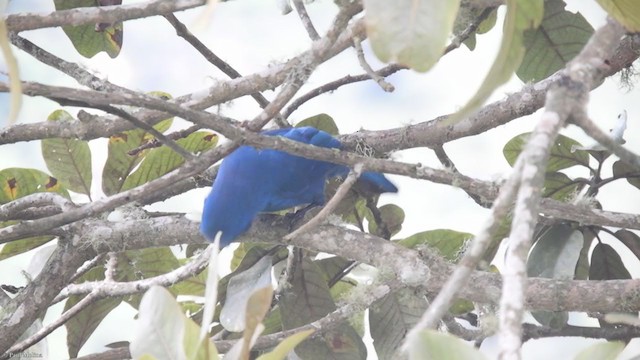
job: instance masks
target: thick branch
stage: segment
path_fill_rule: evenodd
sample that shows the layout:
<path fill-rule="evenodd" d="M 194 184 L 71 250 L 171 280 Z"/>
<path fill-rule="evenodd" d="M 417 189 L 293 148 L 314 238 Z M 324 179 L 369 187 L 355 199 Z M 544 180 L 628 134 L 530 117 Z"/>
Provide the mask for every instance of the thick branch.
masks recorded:
<path fill-rule="evenodd" d="M 0 322 L 0 328 L 2 332 L 0 339 L 0 354 L 4 354 L 7 350 L 39 316 L 43 314 L 53 299 L 68 282 L 82 263 L 96 255 L 87 247 L 78 247 L 67 239 L 60 239 L 57 247 L 38 276 L 24 289 L 4 308 L 3 317 Z"/>
<path fill-rule="evenodd" d="M 315 251 L 330 253 L 372 265 L 393 274 L 407 285 L 427 287 L 431 293 L 439 291 L 454 270 L 455 266 L 429 250 L 418 251 L 406 248 L 376 236 L 331 225 L 319 225 L 314 232 L 302 234 L 291 241 L 292 245 Z M 605 312 L 618 311 L 640 311 L 640 280 L 578 281 L 530 278 L 526 292 L 526 307 L 531 310 Z M 116 223 L 100 220 L 86 220 L 73 226 L 75 232 L 93 231 L 91 245 L 96 252 L 139 249 L 151 246 L 165 246 L 181 244 L 201 244 L 202 239 L 196 224 L 182 217 L 172 216 L 141 220 L 132 220 Z M 474 270 L 467 285 L 457 295 L 477 302 L 498 304 L 502 280 L 499 274 Z M 253 224 L 250 230 L 239 238 L 240 241 L 284 244 L 283 237 L 288 233 L 290 226 L 283 218 L 272 215 L 261 215 Z M 424 281 L 424 272 L 431 272 L 428 281 Z M 601 294 L 615 294 L 615 296 L 601 296 Z"/>

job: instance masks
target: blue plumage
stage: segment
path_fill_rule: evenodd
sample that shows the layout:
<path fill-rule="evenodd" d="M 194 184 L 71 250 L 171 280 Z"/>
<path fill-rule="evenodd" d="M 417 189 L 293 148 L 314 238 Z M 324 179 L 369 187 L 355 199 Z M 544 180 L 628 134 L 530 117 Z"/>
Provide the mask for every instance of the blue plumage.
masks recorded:
<path fill-rule="evenodd" d="M 346 176 L 349 171 L 348 167 L 332 163 L 308 159 L 276 150 L 267 149 L 259 150 L 249 146 L 241 146 L 223 160 L 211 191 L 205 200 L 200 230 L 207 240 L 212 241 L 218 231 L 221 231 L 221 246 L 226 246 L 250 227 L 251 223 L 258 213 L 268 211 L 277 211 L 305 204 L 320 205 L 324 203 L 324 191 L 326 179 L 338 176 Z M 327 148 L 341 148 L 340 142 L 329 134 L 311 127 L 301 127 L 266 131 L 262 134 L 272 136 L 281 136 L 292 140 Z M 381 173 L 365 172 L 360 177 L 378 192 L 397 192 L 397 188 Z"/>

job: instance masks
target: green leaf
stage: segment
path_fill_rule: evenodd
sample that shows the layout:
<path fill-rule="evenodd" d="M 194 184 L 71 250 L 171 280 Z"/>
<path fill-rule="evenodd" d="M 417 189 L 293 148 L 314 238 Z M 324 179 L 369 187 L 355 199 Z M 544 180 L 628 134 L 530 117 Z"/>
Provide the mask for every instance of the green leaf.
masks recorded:
<path fill-rule="evenodd" d="M 231 271 L 235 271 L 245 259 L 254 259 L 253 262 L 254 263 L 258 261 L 263 257 L 272 249 L 273 249 L 273 245 L 268 244 L 254 243 L 245 243 L 243 242 L 234 250 L 230 265 Z M 286 251 L 286 248 L 284 248 L 279 251 Z"/>
<path fill-rule="evenodd" d="M 448 260 L 453 262 L 456 261 L 464 249 L 466 242 L 472 238 L 473 234 L 466 233 L 445 229 L 437 229 L 418 233 L 397 242 L 401 245 L 410 248 L 414 248 L 419 245 L 427 245 L 435 249 L 444 257 Z"/>
<path fill-rule="evenodd" d="M 525 30 L 534 29 L 538 27 L 543 17 L 543 2 L 536 0 L 506 0 L 507 10 L 505 17 L 503 28 L 503 35 L 499 51 L 495 61 L 477 92 L 467 103 L 464 107 L 454 114 L 446 121 L 447 125 L 452 125 L 462 120 L 482 105 L 489 97 L 497 87 L 508 81 L 521 62 L 525 51 L 523 43 L 523 34 Z"/>
<path fill-rule="evenodd" d="M 454 231 L 446 229 L 438 229 L 418 233 L 397 242 L 401 245 L 410 248 L 414 248 L 421 245 L 427 245 L 437 250 L 439 254 L 449 261 L 454 262 L 458 260 L 459 256 L 464 250 L 467 242 L 473 238 L 473 234 Z M 456 299 L 452 304 L 449 311 L 455 314 L 461 314 L 469 312 L 474 308 L 473 303 L 463 299 Z"/>
<path fill-rule="evenodd" d="M 171 271 L 179 267 L 180 263 L 168 246 L 161 248 L 149 248 L 138 250 L 131 250 L 118 254 L 116 272 L 116 281 L 133 281 L 161 275 Z M 137 294 L 125 298 L 125 301 L 135 308 L 138 308 L 141 296 Z"/>
<path fill-rule="evenodd" d="M 282 331 L 282 326 L 280 308 L 276 306 L 276 307 L 272 309 L 266 317 L 263 322 L 265 329 L 263 332 L 263 335 L 271 334 Z"/>
<path fill-rule="evenodd" d="M 589 346 L 581 351 L 576 356 L 574 360 L 590 360 L 594 359 L 603 360 L 614 360 L 618 359 L 618 355 L 624 350 L 625 346 L 624 342 L 618 341 L 612 341 L 608 342 L 602 342 Z"/>
<path fill-rule="evenodd" d="M 129 250 L 122 253 L 118 254 L 118 265 L 116 269 L 118 281 L 133 281 L 161 275 L 176 269 L 181 265 L 169 247 L 157 247 L 155 248 L 148 248 L 137 250 Z"/>
<path fill-rule="evenodd" d="M 512 213 L 508 213 L 501 219 L 497 229 L 490 243 L 483 256 L 483 260 L 487 262 L 487 263 L 491 263 L 496 255 L 503 240 L 509 236 L 511 229 L 512 217 Z"/>
<path fill-rule="evenodd" d="M 13 256 L 21 254 L 36 248 L 50 241 L 56 237 L 53 236 L 37 236 L 18 240 L 7 243 L 3 245 L 0 251 L 0 261 L 4 260 Z M 6 222 L 0 222 L 0 228 L 8 226 L 13 225 L 18 222 L 14 221 L 8 221 Z"/>
<path fill-rule="evenodd" d="M 588 166 L 589 162 L 589 156 L 587 152 L 583 150 L 575 150 L 582 145 L 576 141 L 563 135 L 558 135 L 555 143 L 550 150 L 550 156 L 546 171 L 553 172 L 577 165 Z M 504 146 L 503 151 L 505 158 L 512 167 L 514 165 L 519 155 L 525 147 L 531 133 L 523 133 L 513 138 Z"/>
<path fill-rule="evenodd" d="M 615 232 L 615 237 L 619 240 L 640 260 L 640 237 L 634 233 L 624 229 L 622 229 Z"/>
<path fill-rule="evenodd" d="M 17 168 L 7 168 L 0 171 L 0 204 L 4 204 L 27 195 L 39 192 L 56 192 L 68 198 L 69 194 L 62 184 L 55 178 L 41 171 L 35 169 Z"/>
<path fill-rule="evenodd" d="M 190 359 L 204 359 L 211 360 L 218 359 L 218 355 L 214 345 L 207 338 L 204 345 L 199 343 L 199 327 L 183 314 L 180 306 L 167 290 L 158 286 L 152 286 L 144 295 L 140 304 L 136 330 L 129 347 L 132 358 L 137 359 L 143 356 L 152 356 L 158 359 L 186 359 L 188 354 Z"/>
<path fill-rule="evenodd" d="M 325 258 L 314 261 L 314 263 L 318 266 L 325 278 L 325 280 L 328 283 L 333 279 L 343 273 L 345 269 L 353 263 L 352 261 L 338 256 L 331 257 Z"/>
<path fill-rule="evenodd" d="M 207 277 L 207 271 L 201 271 L 200 273 L 175 284 L 168 288 L 172 294 L 177 295 L 185 295 L 200 296 L 204 296 Z M 192 260 L 193 259 L 180 259 L 179 261 L 181 266 Z M 201 306 L 201 304 L 197 304 L 198 310 Z"/>
<path fill-rule="evenodd" d="M 112 297 L 99 300 L 87 306 L 74 316 L 65 324 L 67 332 L 67 345 L 70 358 L 76 358 L 79 351 L 105 317 L 122 302 L 122 297 Z M 104 271 L 103 267 L 95 267 L 78 279 L 77 283 L 89 281 L 95 281 L 104 280 Z M 82 300 L 86 296 L 72 295 L 67 300 L 65 304 L 64 311 L 68 310 Z"/>
<path fill-rule="evenodd" d="M 237 342 L 225 356 L 231 359 L 249 359 L 250 350 L 254 343 L 256 338 L 262 331 L 264 327 L 261 323 L 270 308 L 273 292 L 270 282 L 266 287 L 257 290 L 252 293 L 246 303 L 246 308 L 243 312 L 245 315 L 245 323 L 242 341 Z"/>
<path fill-rule="evenodd" d="M 192 320 L 184 316 L 184 324 L 185 324 L 183 341 L 186 357 L 186 359 L 193 360 L 220 360 L 215 345 L 207 338 L 203 339 L 202 343 L 199 342 L 200 327 Z"/>
<path fill-rule="evenodd" d="M 464 341 L 452 335 L 440 332 L 436 330 L 422 330 L 417 337 L 409 340 L 409 359 L 416 360 L 444 360 L 486 360 L 486 358 L 480 351 Z"/>
<path fill-rule="evenodd" d="M 545 174 L 545 180 L 542 191 L 543 191 L 543 197 L 555 199 L 561 201 L 565 201 L 572 198 L 578 190 L 580 184 L 574 181 L 562 172 L 550 172 Z"/>
<path fill-rule="evenodd" d="M 292 280 L 291 287 L 284 292 L 280 306 L 282 310 L 282 320 L 285 329 L 290 329 L 298 327 L 321 318 L 330 312 L 335 310 L 336 307 L 330 294 L 325 278 L 317 264 L 306 258 L 304 258 L 295 273 Z"/>
<path fill-rule="evenodd" d="M 366 205 L 366 199 L 360 195 L 356 188 L 358 185 L 358 181 L 341 200 L 334 211 L 334 213 L 342 218 L 346 222 L 354 225 L 360 227 L 362 224 L 363 219 L 367 218 L 371 215 L 371 211 Z M 339 179 L 335 178 L 330 180 L 326 183 L 325 190 L 325 199 L 330 199 L 336 192 L 339 186 L 342 182 Z"/>
<path fill-rule="evenodd" d="M 231 278 L 255 265 L 266 253 L 268 250 L 260 246 L 256 246 L 249 249 L 238 266 L 230 273 L 220 279 L 218 285 L 218 298 L 220 302 L 220 306 L 224 306 L 224 299 L 226 299 L 227 288 Z M 286 257 L 285 253 L 288 253 L 286 248 L 284 248 L 274 256 L 275 261 L 279 261 Z"/>
<path fill-rule="evenodd" d="M 449 312 L 453 315 L 460 315 L 468 313 L 474 310 L 475 308 L 474 304 L 470 301 L 465 299 L 456 299 L 449 308 Z"/>
<path fill-rule="evenodd" d="M 413 290 L 405 288 L 391 293 L 376 301 L 372 305 L 369 310 L 369 319 L 371 335 L 378 358 L 382 360 L 389 359 L 394 359 L 394 356 L 404 339 L 404 335 L 417 323 L 429 304 L 424 297 L 416 294 Z"/>
<path fill-rule="evenodd" d="M 332 117 L 324 113 L 322 113 L 303 120 L 294 127 L 299 127 L 310 126 L 315 128 L 326 132 L 332 135 L 339 135 L 339 130 L 335 122 Z"/>
<path fill-rule="evenodd" d="M 575 280 L 587 280 L 589 273 L 589 256 L 591 245 L 597 234 L 598 230 L 590 227 L 586 227 L 581 229 L 584 239 L 582 248 L 579 255 L 574 277 Z"/>
<path fill-rule="evenodd" d="M 109 138 L 107 159 L 102 174 L 102 188 L 104 193 L 109 196 L 113 195 L 122 191 L 123 184 L 129 175 L 150 150 L 144 150 L 132 156 L 129 152 L 153 140 L 155 138 L 142 129 L 136 129 L 113 135 Z M 166 131 L 172 124 L 173 118 L 169 118 L 158 123 L 153 127 L 160 132 Z"/>
<path fill-rule="evenodd" d="M 312 330 L 312 329 L 299 332 L 286 338 L 281 342 L 271 351 L 258 357 L 257 360 L 281 360 L 285 359 L 289 352 L 291 351 L 299 344 L 312 334 L 316 330 Z"/>
<path fill-rule="evenodd" d="M 580 13 L 573 13 L 566 10 L 564 0 L 546 0 L 544 4 L 544 17 L 539 28 L 525 31 L 524 36 L 524 45 L 526 49 L 522 63 L 516 73 L 523 82 L 542 80 L 562 68 L 581 51 L 593 32 L 593 28 Z"/>
<path fill-rule="evenodd" d="M 454 36 L 459 36 L 462 31 L 466 30 L 469 25 L 477 20 L 477 19 L 485 9 L 475 7 L 465 2 L 461 2 L 454 24 L 453 31 Z M 476 32 L 469 34 L 468 38 L 462 42 L 471 50 L 474 50 L 476 42 L 476 34 L 483 34 L 491 30 L 495 26 L 497 18 L 497 11 L 494 9 L 485 20 L 480 23 L 476 31 Z"/>
<path fill-rule="evenodd" d="M 438 61 L 442 54 L 454 23 L 459 6 L 459 0 L 442 1 L 438 0 L 426 0 L 418 2 L 410 0 L 398 0 L 391 7 L 387 0 L 365 0 L 363 4 L 365 9 L 365 21 L 368 35 L 373 51 L 382 62 L 396 62 L 408 66 L 417 71 L 424 72 L 428 70 Z"/>
<path fill-rule="evenodd" d="M 403 209 L 394 204 L 386 204 L 379 208 L 380 218 L 381 224 L 374 220 L 373 215 L 369 218 L 368 229 L 370 233 L 383 237 L 390 237 L 396 234 L 401 230 L 405 217 Z"/>
<path fill-rule="evenodd" d="M 640 9 L 636 0 L 597 0 L 598 4 L 612 17 L 625 27 L 630 32 L 640 32 Z"/>
<path fill-rule="evenodd" d="M 598 243 L 593 250 L 591 258 L 591 264 L 589 270 L 589 280 L 604 280 L 627 279 L 631 279 L 631 276 L 629 272 L 626 268 L 619 254 L 615 251 L 613 247 L 607 244 L 602 243 Z M 608 323 L 604 320 L 598 319 L 601 327 L 615 327 L 615 325 Z M 629 313 L 633 316 L 637 317 L 637 312 L 635 313 Z"/>
<path fill-rule="evenodd" d="M 529 255 L 527 263 L 527 275 L 530 277 L 538 277 L 558 279 L 569 279 L 573 278 L 574 273 L 579 254 L 583 244 L 583 234 L 566 223 L 552 226 L 536 241 L 535 245 Z"/>
<path fill-rule="evenodd" d="M 330 257 L 313 261 L 320 269 L 328 285 L 331 286 L 330 291 L 331 297 L 337 301 L 341 301 L 350 294 L 353 289 L 358 285 L 358 282 L 352 279 L 344 279 L 344 271 L 354 262 L 338 256 Z M 357 312 L 347 319 L 349 322 L 362 338 L 364 334 L 364 311 L 360 312 Z M 340 280 L 336 282 L 339 277 Z"/>
<path fill-rule="evenodd" d="M 67 333 L 67 344 L 70 358 L 76 358 L 79 351 L 105 317 L 122 302 L 122 298 L 111 298 L 100 299 L 83 309 L 66 323 Z M 65 305 L 64 312 L 79 302 L 82 298 L 74 295 L 69 298 Z"/>
<path fill-rule="evenodd" d="M 221 323 L 226 330 L 233 332 L 239 332 L 245 330 L 245 319 L 249 316 L 246 311 L 249 311 L 248 301 L 251 296 L 259 290 L 267 287 L 271 290 L 272 277 L 271 279 L 272 260 L 272 256 L 265 256 L 250 268 L 236 275 L 231 278 L 227 287 L 226 298 L 219 317 Z"/>
<path fill-rule="evenodd" d="M 92 178 L 91 157 L 91 152 L 87 141 L 72 139 L 52 138 L 54 139 L 43 139 L 41 142 L 42 154 L 47 167 L 55 177 L 70 190 L 90 196 Z M 49 115 L 48 121 L 70 122 L 75 120 L 70 114 L 63 110 L 57 110 Z"/>
<path fill-rule="evenodd" d="M 282 295 L 279 307 L 280 307 L 283 329 L 293 329 L 319 319 L 336 309 L 335 305 L 324 277 L 317 265 L 308 258 L 304 258 L 294 275 L 290 286 Z M 350 325 L 344 323 L 325 333 L 321 337 L 305 341 L 296 348 L 297 355 L 301 358 L 310 360 L 321 359 L 366 359 L 366 348 L 361 338 Z"/>
<path fill-rule="evenodd" d="M 542 235 L 536 242 L 528 258 L 527 265 L 527 275 L 530 277 L 537 277 L 559 279 L 569 279 L 573 278 L 576 266 L 583 244 L 583 236 L 581 232 L 566 224 L 553 225 L 546 231 Z M 560 328 L 567 324 L 568 318 L 568 312 L 560 311 L 556 312 L 540 311 L 533 311 L 532 314 L 535 319 L 543 325 L 555 328 Z"/>
<path fill-rule="evenodd" d="M 163 147 L 153 149 L 147 154 L 137 170 L 127 177 L 122 187 L 122 190 L 127 190 L 146 183 L 159 177 L 175 169 L 184 163 L 184 158 L 168 147 L 162 146 Z M 207 150 L 215 146 L 217 142 L 217 135 L 209 132 L 199 131 L 191 134 L 186 138 L 175 141 L 186 150 L 190 152 L 197 153 Z"/>
<path fill-rule="evenodd" d="M 626 268 L 619 254 L 608 244 L 598 243 L 595 247 L 592 253 L 590 269 L 589 270 L 589 279 L 594 280 L 632 279 L 629 272 Z"/>
<path fill-rule="evenodd" d="M 485 20 L 484 20 L 480 23 L 476 32 L 478 34 L 484 34 L 488 32 L 495 27 L 497 20 L 497 9 L 494 9 Z"/>
<path fill-rule="evenodd" d="M 117 22 L 113 24 L 103 23 L 90 24 L 75 26 L 63 26 L 64 31 L 71 41 L 78 52 L 85 57 L 90 58 L 102 51 L 106 52 L 111 58 L 115 58 L 119 53 L 122 46 L 123 38 L 123 26 L 122 22 Z M 99 5 L 95 0 L 54 0 L 56 10 L 64 10 L 83 7 L 94 7 Z M 121 0 L 112 1 L 114 5 L 121 4 Z"/>
<path fill-rule="evenodd" d="M 635 170 L 625 163 L 619 160 L 614 163 L 612 168 L 613 170 L 613 175 L 616 177 L 621 177 L 626 178 L 627 182 L 633 186 L 640 189 L 640 173 Z"/>

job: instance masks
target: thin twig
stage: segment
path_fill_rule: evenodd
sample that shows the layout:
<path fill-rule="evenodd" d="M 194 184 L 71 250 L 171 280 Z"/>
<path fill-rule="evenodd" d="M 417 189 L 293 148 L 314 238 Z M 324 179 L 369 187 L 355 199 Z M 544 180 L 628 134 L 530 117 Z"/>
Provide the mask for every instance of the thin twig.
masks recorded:
<path fill-rule="evenodd" d="M 344 85 L 364 81 L 371 79 L 370 74 L 367 73 L 358 75 L 348 75 L 344 77 L 325 84 L 306 93 L 294 100 L 283 112 L 283 116 L 287 118 L 304 103 L 324 93 L 333 91 Z M 444 55 L 459 47 L 472 33 L 476 31 L 480 23 L 488 17 L 495 8 L 487 8 L 463 31 L 451 41 L 451 43 L 445 48 Z M 390 64 L 374 72 L 375 76 L 383 78 L 387 77 L 399 71 L 408 69 L 408 67 L 397 64 Z"/>
<path fill-rule="evenodd" d="M 441 164 L 447 168 L 455 173 L 460 174 L 460 173 L 453 162 L 450 158 L 445 151 L 443 146 L 441 145 L 433 148 L 436 155 Z M 464 191 L 479 205 L 485 208 L 491 208 L 491 202 L 483 198 L 466 190 Z"/>
<path fill-rule="evenodd" d="M 126 282 L 118 282 L 106 280 L 85 282 L 78 284 L 71 284 L 64 288 L 56 298 L 51 303 L 56 303 L 72 295 L 84 295 L 92 293 L 97 293 L 104 297 L 108 296 L 110 297 L 130 295 L 143 292 L 156 285 L 165 287 L 170 286 L 198 274 L 206 268 L 212 250 L 209 246 L 193 260 L 186 264 L 178 268 L 164 274 L 145 279 Z"/>
<path fill-rule="evenodd" d="M 273 296 L 275 299 L 279 298 L 284 291 L 290 287 L 293 280 L 294 275 L 303 255 L 302 253 L 303 249 L 298 248 L 294 248 L 289 251 L 287 258 L 286 266 L 278 281 L 278 285 L 276 290 Z M 273 306 L 278 302 L 272 302 Z"/>
<path fill-rule="evenodd" d="M 203 127 L 199 125 L 193 125 L 188 128 L 176 131 L 165 136 L 172 140 L 182 139 L 199 130 Z M 152 148 L 161 147 L 162 143 L 156 139 L 151 140 L 131 150 L 127 154 L 130 156 L 135 156 L 144 150 Z"/>
<path fill-rule="evenodd" d="M 580 127 L 584 132 L 617 156 L 624 162 L 630 166 L 636 171 L 640 171 L 640 156 L 627 149 L 622 145 L 614 140 L 611 136 L 599 128 L 595 122 L 589 118 L 585 112 L 579 112 L 573 115 L 571 119 L 573 123 Z"/>
<path fill-rule="evenodd" d="M 73 78 L 80 84 L 96 91 L 102 91 L 124 93 L 133 93 L 131 90 L 114 84 L 105 79 L 100 78 L 77 64 L 72 62 L 69 62 L 45 50 L 27 39 L 22 37 L 15 33 L 11 33 L 9 37 L 12 44 L 24 51 L 42 63 L 56 69 Z"/>
<path fill-rule="evenodd" d="M 196 157 L 172 140 L 167 137 L 152 126 L 140 120 L 134 116 L 123 110 L 113 106 L 101 106 L 97 108 L 130 121 L 136 126 L 145 130 L 155 137 L 160 142 L 171 149 L 184 158 L 184 160 L 192 160 Z"/>
<path fill-rule="evenodd" d="M 287 118 L 303 104 L 316 97 L 325 93 L 333 91 L 344 85 L 369 80 L 371 79 L 370 75 L 365 73 L 366 74 L 354 75 L 348 75 L 339 79 L 332 81 L 314 89 L 302 95 L 291 102 L 283 112 L 283 116 Z M 377 76 L 386 77 L 400 70 L 408 69 L 408 67 L 397 64 L 392 64 L 374 72 Z"/>
<path fill-rule="evenodd" d="M 77 269 L 76 273 L 69 279 L 68 283 L 71 284 L 75 282 L 76 280 L 103 261 L 106 255 L 105 253 L 102 253 L 97 255 L 92 259 L 84 263 L 81 267 Z"/>
<path fill-rule="evenodd" d="M 302 0 L 294 0 L 292 1 L 296 11 L 298 14 L 304 27 L 308 34 L 311 40 L 315 41 L 321 38 L 320 37 L 313 24 L 306 10 L 306 8 Z"/>
<path fill-rule="evenodd" d="M 104 278 L 105 276 L 105 282 L 115 282 L 116 277 L 117 273 L 118 261 L 118 254 L 115 252 L 109 252 L 107 255 L 107 261 L 105 265 Z"/>
<path fill-rule="evenodd" d="M 181 22 L 172 14 L 168 14 L 164 16 L 175 29 L 177 34 L 188 42 L 208 61 L 215 66 L 232 79 L 240 78 L 242 75 L 226 62 L 214 53 L 192 33 L 188 29 L 185 25 Z M 261 108 L 265 108 L 270 103 L 259 91 L 250 95 L 258 104 Z M 275 122 L 282 128 L 290 126 L 283 117 L 278 115 L 274 117 Z"/>
<path fill-rule="evenodd" d="M 257 116 L 253 118 L 247 128 L 253 131 L 258 131 L 274 117 L 279 115 L 280 111 L 292 98 L 306 81 L 322 59 L 331 51 L 331 44 L 335 43 L 340 35 L 346 28 L 350 19 L 363 9 L 357 2 L 341 8 L 326 36 L 315 42 L 312 48 L 315 49 L 305 61 L 300 62 L 295 70 L 291 73 L 289 81 L 285 84 L 273 101 Z"/>
<path fill-rule="evenodd" d="M 396 89 L 393 85 L 385 81 L 383 77 L 378 75 L 371 67 L 366 60 L 362 46 L 361 41 L 358 36 L 353 38 L 353 43 L 360 65 L 369 77 L 373 80 L 386 92 L 392 92 Z"/>

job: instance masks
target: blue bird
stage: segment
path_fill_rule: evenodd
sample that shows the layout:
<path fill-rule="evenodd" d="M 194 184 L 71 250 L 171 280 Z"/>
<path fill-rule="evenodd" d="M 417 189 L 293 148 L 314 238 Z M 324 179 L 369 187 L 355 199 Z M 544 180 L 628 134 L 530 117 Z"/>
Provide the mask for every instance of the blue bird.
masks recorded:
<path fill-rule="evenodd" d="M 346 176 L 350 170 L 345 166 L 301 157 L 277 150 L 267 149 L 259 150 L 249 146 L 241 146 L 223 160 L 210 193 L 205 199 L 200 230 L 208 241 L 213 241 L 218 231 L 222 232 L 220 241 L 221 247 L 226 246 L 247 230 L 258 213 L 282 210 L 304 204 L 321 205 L 325 202 L 324 191 L 326 180 L 338 176 Z M 264 131 L 263 135 L 284 137 L 291 140 L 327 148 L 341 148 L 341 143 L 330 134 L 312 127 L 301 127 Z M 382 174 L 373 172 L 364 172 L 359 178 L 378 193 L 389 192 L 397 192 L 397 188 Z"/>

